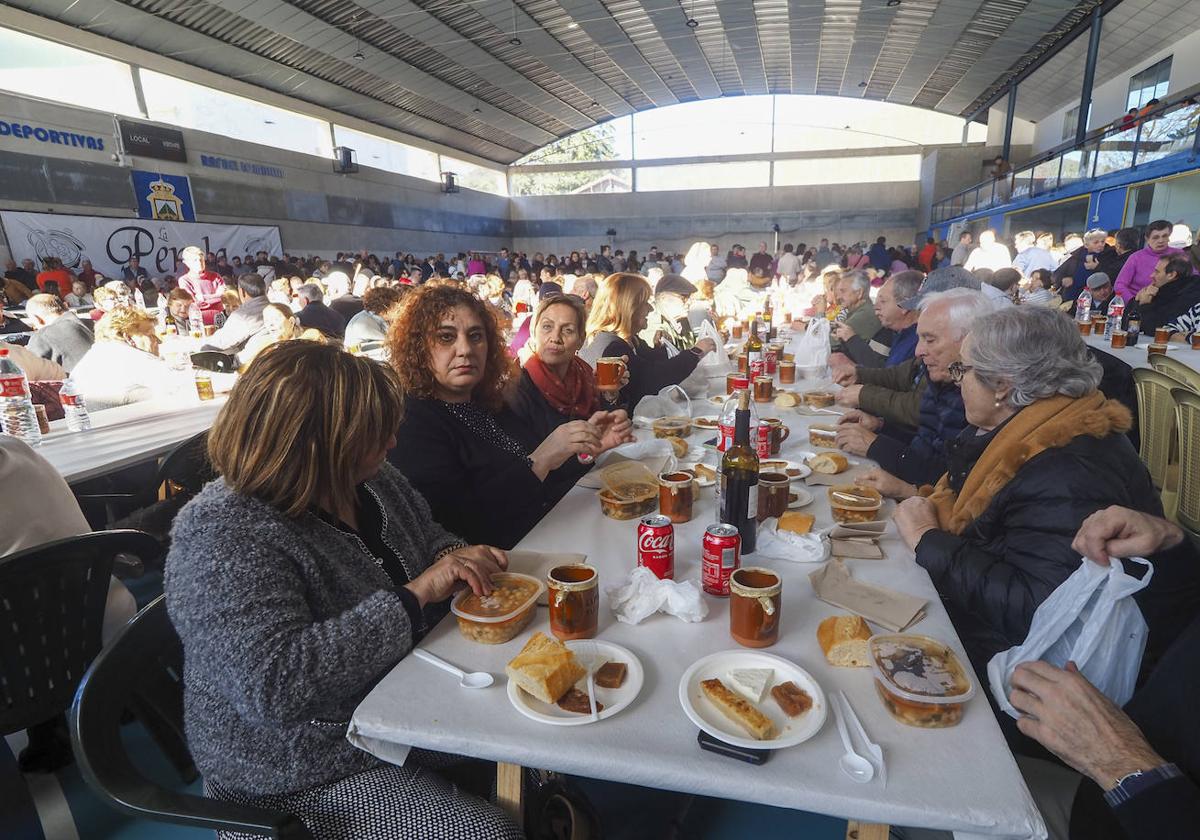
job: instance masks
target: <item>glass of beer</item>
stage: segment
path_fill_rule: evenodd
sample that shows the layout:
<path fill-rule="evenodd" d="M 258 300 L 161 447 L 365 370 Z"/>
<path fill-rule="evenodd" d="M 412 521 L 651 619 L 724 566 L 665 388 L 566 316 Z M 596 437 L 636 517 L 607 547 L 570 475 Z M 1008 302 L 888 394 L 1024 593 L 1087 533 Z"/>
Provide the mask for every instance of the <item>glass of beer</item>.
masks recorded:
<path fill-rule="evenodd" d="M 1191 337 L 1191 346 L 1193 350 L 1200 350 L 1200 331 L 1194 332 Z"/>
<path fill-rule="evenodd" d="M 1169 342 L 1170 332 L 1169 328 L 1165 327 L 1156 327 L 1155 332 L 1154 343 L 1161 344 L 1166 344 Z"/>
<path fill-rule="evenodd" d="M 731 335 L 734 340 L 739 339 L 743 337 L 743 325 L 739 322 L 734 322 L 731 327 Z"/>
<path fill-rule="evenodd" d="M 1111 347 L 1114 349 L 1119 349 L 1127 347 L 1127 333 L 1125 330 L 1115 329 L 1111 335 Z"/>
<path fill-rule="evenodd" d="M 765 403 L 770 402 L 773 398 L 773 379 L 769 376 L 759 376 L 754 378 L 753 383 L 753 398 L 755 402 Z"/>
<path fill-rule="evenodd" d="M 791 384 L 795 383 L 796 377 L 796 369 L 795 362 L 782 359 L 777 363 L 779 378 L 781 384 Z"/>
<path fill-rule="evenodd" d="M 195 372 L 195 385 L 199 400 L 206 401 L 212 400 L 216 397 L 210 372 L 198 369 Z"/>
<path fill-rule="evenodd" d="M 626 364 L 622 357 L 601 357 L 596 364 L 596 376 L 597 390 L 601 392 L 609 402 L 615 401 L 621 387 L 621 380 L 627 368 Z"/>
<path fill-rule="evenodd" d="M 1081 335 L 1086 336 L 1091 335 L 1093 327 L 1091 319 L 1077 322 L 1079 330 Z"/>

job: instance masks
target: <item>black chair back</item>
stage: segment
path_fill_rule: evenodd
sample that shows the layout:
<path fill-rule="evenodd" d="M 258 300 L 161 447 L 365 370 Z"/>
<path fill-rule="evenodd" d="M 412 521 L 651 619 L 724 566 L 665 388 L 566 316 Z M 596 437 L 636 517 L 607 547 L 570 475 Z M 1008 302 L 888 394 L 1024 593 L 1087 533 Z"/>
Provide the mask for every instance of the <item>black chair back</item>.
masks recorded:
<path fill-rule="evenodd" d="M 71 736 L 78 766 L 86 783 L 113 808 L 142 818 L 221 831 L 241 832 L 288 840 L 313 840 L 311 835 L 298 819 L 290 814 L 226 802 L 176 791 L 146 777 L 130 758 L 120 734 L 122 716 L 127 710 L 142 718 L 148 708 L 154 711 L 160 723 L 182 732 L 182 692 L 183 646 L 168 616 L 164 595 L 159 597 L 136 616 L 97 658 L 83 679 L 70 712 Z"/>
<path fill-rule="evenodd" d="M 236 355 L 218 351 L 200 351 L 191 354 L 190 359 L 193 366 L 211 372 L 230 373 L 237 372 L 238 366 Z"/>
<path fill-rule="evenodd" d="M 148 561 L 162 553 L 158 542 L 141 531 L 125 530 L 91 533 L 47 543 L 0 559 L 0 666 L 0 734 L 11 733 L 49 720 L 66 710 L 85 671 L 100 650 L 102 624 L 114 559 L 125 553 Z"/>
<path fill-rule="evenodd" d="M 215 478 L 216 474 L 212 467 L 207 455 L 207 442 L 208 432 L 204 431 L 177 445 L 164 459 L 159 467 L 154 488 L 165 486 L 165 498 L 183 496 L 185 501 L 199 492 L 207 482 Z"/>

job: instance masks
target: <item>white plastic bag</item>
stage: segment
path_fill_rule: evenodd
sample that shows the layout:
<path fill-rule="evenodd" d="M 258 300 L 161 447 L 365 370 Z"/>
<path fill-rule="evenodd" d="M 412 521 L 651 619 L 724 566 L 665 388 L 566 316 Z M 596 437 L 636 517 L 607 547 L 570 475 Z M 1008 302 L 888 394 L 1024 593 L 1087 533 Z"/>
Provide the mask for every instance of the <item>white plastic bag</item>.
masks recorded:
<path fill-rule="evenodd" d="M 995 655 L 988 664 L 988 679 L 998 706 L 1016 719 L 1021 715 L 1009 702 L 1012 674 L 1019 663 L 1042 660 L 1061 668 L 1072 660 L 1083 675 L 1117 706 L 1122 706 L 1132 697 L 1147 638 L 1147 624 L 1133 595 L 1148 585 L 1153 575 L 1153 565 L 1143 558 L 1130 558 L 1131 562 L 1144 565 L 1147 570 L 1140 580 L 1126 573 L 1121 562 L 1114 558 L 1107 568 L 1084 559 L 1078 569 L 1052 592 L 1036 610 L 1027 637 L 1022 644 Z"/>
<path fill-rule="evenodd" d="M 704 354 L 697 367 L 698 371 L 702 369 L 707 377 L 723 377 L 733 369 L 724 346 L 724 340 L 711 320 L 705 319 L 696 332 L 697 342 L 706 338 L 711 339 L 716 347 L 716 351 Z"/>
<path fill-rule="evenodd" d="M 788 346 L 788 352 L 793 353 L 797 368 L 827 368 L 830 351 L 830 325 L 825 317 L 815 317 L 810 320 L 806 330 L 792 338 Z"/>

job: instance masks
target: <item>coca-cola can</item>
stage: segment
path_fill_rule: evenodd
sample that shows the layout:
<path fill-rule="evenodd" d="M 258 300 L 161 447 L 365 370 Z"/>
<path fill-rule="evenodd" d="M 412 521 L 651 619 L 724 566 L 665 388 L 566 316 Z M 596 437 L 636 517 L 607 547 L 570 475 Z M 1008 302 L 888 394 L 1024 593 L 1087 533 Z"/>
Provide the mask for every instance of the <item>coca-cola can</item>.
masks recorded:
<path fill-rule="evenodd" d="M 766 375 L 772 375 L 776 374 L 778 357 L 779 352 L 777 346 L 771 345 L 764 350 L 764 362 Z"/>
<path fill-rule="evenodd" d="M 738 390 L 750 390 L 750 380 L 748 376 L 744 375 L 734 375 L 731 381 L 732 387 L 732 392 Z"/>
<path fill-rule="evenodd" d="M 760 357 L 750 362 L 749 367 L 749 377 L 752 382 L 755 377 L 766 375 L 766 363 L 764 359 Z"/>
<path fill-rule="evenodd" d="M 703 538 L 702 553 L 702 583 L 705 593 L 726 598 L 730 592 L 729 584 L 731 575 L 740 567 L 740 535 L 736 525 L 717 523 L 707 527 Z"/>
<path fill-rule="evenodd" d="M 652 514 L 641 519 L 638 528 L 638 543 L 637 566 L 649 568 L 659 579 L 674 579 L 674 537 L 673 526 L 669 517 L 659 514 Z"/>
<path fill-rule="evenodd" d="M 765 423 L 761 423 L 753 429 L 752 436 L 757 455 L 761 462 L 770 458 L 770 426 Z"/>
<path fill-rule="evenodd" d="M 735 432 L 735 427 L 731 425 L 718 425 L 718 431 L 719 435 L 718 440 L 718 450 L 722 452 L 726 451 L 733 443 Z"/>

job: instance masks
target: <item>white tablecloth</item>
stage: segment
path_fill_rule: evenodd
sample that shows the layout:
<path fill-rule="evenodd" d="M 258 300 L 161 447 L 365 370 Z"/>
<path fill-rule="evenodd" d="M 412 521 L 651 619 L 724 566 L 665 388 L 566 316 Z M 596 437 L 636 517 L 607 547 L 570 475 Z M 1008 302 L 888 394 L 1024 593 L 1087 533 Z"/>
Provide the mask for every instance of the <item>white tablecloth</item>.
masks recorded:
<path fill-rule="evenodd" d="M 38 450 L 71 483 L 91 478 L 165 454 L 178 444 L 210 427 L 226 400 L 223 394 L 211 401 L 200 401 L 194 391 L 91 413 L 92 429 L 77 434 L 68 430 L 65 420 L 54 421 Z"/>
<path fill-rule="evenodd" d="M 634 627 L 615 621 L 602 590 L 624 578 L 635 565 L 637 520 L 621 522 L 602 517 L 594 491 L 574 488 L 519 545 L 520 549 L 586 552 L 601 574 L 600 637 L 631 649 L 645 667 L 645 683 L 636 702 L 608 721 L 565 729 L 546 726 L 521 716 L 508 702 L 504 667 L 536 629 L 549 633 L 546 609 L 540 608 L 531 626 L 508 644 L 491 647 L 465 641 L 451 616 L 434 629 L 421 645 L 465 669 L 488 671 L 499 678 L 488 690 L 459 689 L 454 679 L 412 656 L 402 660 L 374 689 L 355 712 L 350 729 L 351 741 L 385 759 L 397 760 L 406 745 L 671 790 L 793 808 L 873 822 L 946 829 L 1004 837 L 1045 837 L 1045 827 L 980 689 L 957 728 L 925 730 L 894 722 L 877 697 L 869 670 L 832 668 L 825 661 L 814 636 L 820 620 L 840 611 L 814 598 L 807 576 L 814 566 L 780 561 L 762 563 L 782 572 L 784 591 L 780 641 L 766 651 L 794 661 L 812 673 L 827 693 L 844 688 L 872 740 L 882 745 L 888 766 L 888 785 L 852 783 L 837 767 L 843 750 L 831 714 L 821 732 L 804 744 L 775 752 L 765 765 L 757 767 L 702 751 L 696 743 L 697 728 L 684 716 L 678 697 L 679 678 L 691 663 L 714 651 L 737 648 L 728 631 L 728 600 L 707 596 L 711 613 L 697 625 L 659 614 Z M 848 560 L 854 576 L 929 599 L 928 614 L 913 630 L 946 641 L 961 651 L 957 636 L 928 577 L 893 531 L 884 539 L 885 561 Z M 699 580 L 703 528 L 716 520 L 712 489 L 702 491 L 693 521 L 675 527 L 675 578 Z M 806 425 L 819 419 L 771 408 L 765 413 L 781 415 L 793 430 L 783 454 L 808 448 Z M 818 527 L 833 524 L 824 488 L 813 487 Z M 696 404 L 695 414 L 713 413 L 712 405 Z M 746 566 L 757 562 L 752 554 L 742 560 Z"/>
<path fill-rule="evenodd" d="M 1147 354 L 1147 348 L 1153 341 L 1153 336 L 1140 335 L 1138 343 L 1135 347 L 1113 349 L 1110 341 L 1094 334 L 1084 337 L 1085 342 L 1091 346 L 1116 356 L 1134 368 L 1150 367 Z M 1168 354 L 1177 360 L 1194 368 L 1200 369 L 1200 351 L 1191 349 L 1190 343 L 1170 342 L 1168 346 Z"/>

